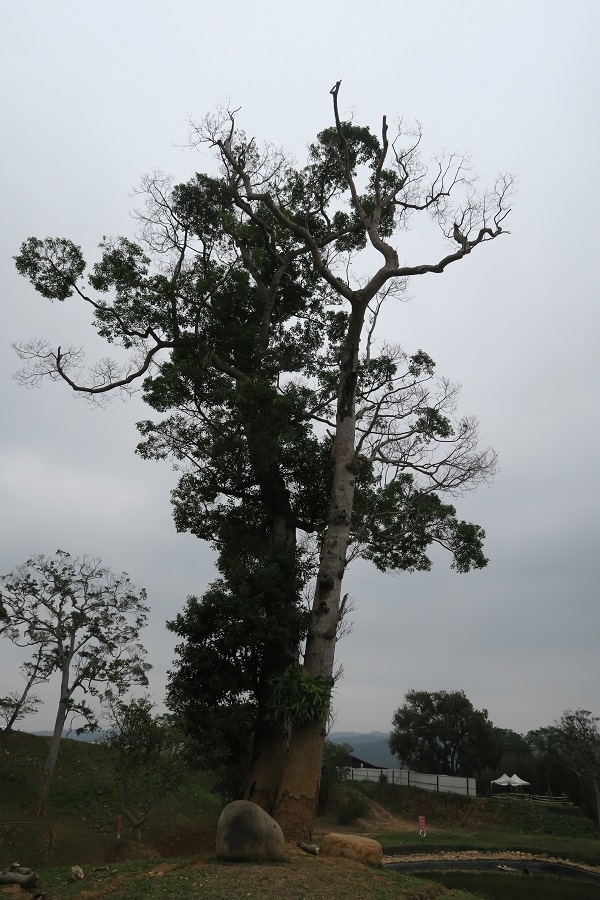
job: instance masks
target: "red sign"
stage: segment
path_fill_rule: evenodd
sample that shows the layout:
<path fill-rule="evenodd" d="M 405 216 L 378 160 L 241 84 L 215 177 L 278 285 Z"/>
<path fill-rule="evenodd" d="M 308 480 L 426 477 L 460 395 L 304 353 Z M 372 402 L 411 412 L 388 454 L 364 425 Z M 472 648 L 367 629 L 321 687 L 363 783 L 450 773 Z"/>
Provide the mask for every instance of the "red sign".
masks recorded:
<path fill-rule="evenodd" d="M 425 827 L 425 818 L 424 816 L 420 816 L 419 819 L 419 827 L 420 829 L 424 829 Z"/>

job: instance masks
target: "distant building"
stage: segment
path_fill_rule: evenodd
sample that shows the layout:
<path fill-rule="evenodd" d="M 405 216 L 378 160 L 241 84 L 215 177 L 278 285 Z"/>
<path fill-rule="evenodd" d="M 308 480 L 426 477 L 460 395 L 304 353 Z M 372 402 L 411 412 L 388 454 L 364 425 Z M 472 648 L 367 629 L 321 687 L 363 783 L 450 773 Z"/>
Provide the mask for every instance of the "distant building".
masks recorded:
<path fill-rule="evenodd" d="M 368 762 L 358 757 L 353 755 L 348 756 L 349 761 L 348 765 L 352 768 L 356 768 L 377 769 L 381 771 L 382 767 L 373 763 Z"/>

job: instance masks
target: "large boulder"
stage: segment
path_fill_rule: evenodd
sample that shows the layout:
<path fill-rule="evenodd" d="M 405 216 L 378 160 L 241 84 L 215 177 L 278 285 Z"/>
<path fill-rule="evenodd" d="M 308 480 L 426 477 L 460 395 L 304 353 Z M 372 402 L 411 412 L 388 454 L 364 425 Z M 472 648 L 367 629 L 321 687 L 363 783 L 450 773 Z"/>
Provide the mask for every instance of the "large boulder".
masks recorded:
<path fill-rule="evenodd" d="M 227 805 L 222 812 L 217 826 L 216 847 L 216 855 L 221 859 L 232 861 L 266 860 L 275 861 L 283 860 L 285 856 L 285 842 L 282 830 L 277 822 L 260 807 L 250 801 L 238 800 Z"/>
<path fill-rule="evenodd" d="M 381 866 L 383 857 L 381 844 L 373 839 L 351 834 L 330 833 L 324 836 L 320 846 L 320 853 L 324 855 L 342 857 L 364 863 Z"/>

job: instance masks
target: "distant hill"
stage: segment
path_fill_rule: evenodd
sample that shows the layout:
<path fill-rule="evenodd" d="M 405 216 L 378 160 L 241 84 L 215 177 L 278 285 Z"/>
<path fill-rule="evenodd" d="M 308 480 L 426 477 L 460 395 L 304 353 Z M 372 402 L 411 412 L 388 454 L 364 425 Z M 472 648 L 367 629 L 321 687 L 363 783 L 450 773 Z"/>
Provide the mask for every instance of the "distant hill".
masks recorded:
<path fill-rule="evenodd" d="M 365 761 L 384 768 L 401 768 L 398 759 L 390 753 L 388 744 L 389 738 L 389 733 L 376 731 L 368 733 L 346 732 L 331 732 L 327 738 L 334 743 L 347 743 L 352 747 L 354 754 Z"/>
<path fill-rule="evenodd" d="M 62 737 L 89 743 L 97 743 L 102 741 L 104 737 L 108 732 L 102 729 L 92 733 L 84 733 L 79 735 L 74 731 L 69 732 L 71 733 L 63 732 Z M 43 730 L 32 732 L 30 733 L 37 736 L 48 737 L 54 733 L 49 730 Z"/>
<path fill-rule="evenodd" d="M 389 733 L 377 731 L 366 733 L 359 733 L 351 731 L 330 732 L 327 739 L 335 743 L 347 743 L 352 747 L 354 754 L 365 761 L 384 768 L 400 768 L 399 760 L 390 753 L 388 744 Z M 73 730 L 69 734 L 63 732 L 63 737 L 88 743 L 100 743 L 108 732 L 104 729 L 96 732 L 77 735 Z M 36 736 L 49 737 L 53 732 L 49 730 L 31 732 Z"/>

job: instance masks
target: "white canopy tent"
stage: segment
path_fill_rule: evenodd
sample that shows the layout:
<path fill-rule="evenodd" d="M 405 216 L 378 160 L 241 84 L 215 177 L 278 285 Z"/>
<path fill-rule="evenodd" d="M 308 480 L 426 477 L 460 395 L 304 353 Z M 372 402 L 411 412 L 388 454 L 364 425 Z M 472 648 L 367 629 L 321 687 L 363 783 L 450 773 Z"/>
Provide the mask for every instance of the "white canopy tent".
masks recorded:
<path fill-rule="evenodd" d="M 491 781 L 491 785 L 496 785 L 504 787 L 508 787 L 510 784 L 510 778 L 507 774 L 503 774 L 503 775 L 496 779 Z"/>
<path fill-rule="evenodd" d="M 525 786 L 529 787 L 530 783 L 522 779 L 517 775 L 513 774 L 509 779 L 511 787 L 521 787 L 521 788 Z"/>
<path fill-rule="evenodd" d="M 530 788 L 530 783 L 520 778 L 518 775 L 514 774 L 510 777 L 505 773 L 498 778 L 491 781 L 491 790 L 493 793 L 494 785 L 512 790 L 517 789 L 522 791 L 525 786 Z"/>

